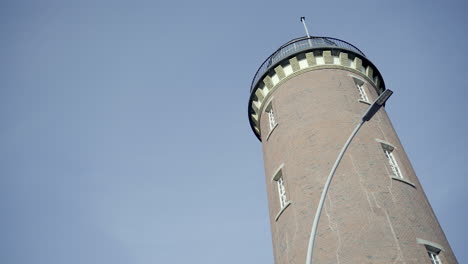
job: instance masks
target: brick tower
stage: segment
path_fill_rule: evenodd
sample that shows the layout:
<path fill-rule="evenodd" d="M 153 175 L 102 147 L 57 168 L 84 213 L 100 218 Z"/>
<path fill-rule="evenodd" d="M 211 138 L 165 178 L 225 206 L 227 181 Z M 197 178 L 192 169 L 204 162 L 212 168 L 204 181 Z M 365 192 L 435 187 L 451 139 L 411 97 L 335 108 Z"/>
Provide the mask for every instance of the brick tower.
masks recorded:
<path fill-rule="evenodd" d="M 263 146 L 264 159 L 273 245 L 276 264 L 305 263 L 311 227 L 325 181 L 342 146 L 366 109 L 386 88 L 381 74 L 368 58 L 356 47 L 339 39 L 324 37 L 304 37 L 289 41 L 272 54 L 259 68 L 252 82 L 248 110 L 250 125 Z M 331 184 L 318 226 L 318 230 L 313 251 L 313 263 L 327 264 L 396 263 L 458 263 L 429 203 L 385 110 L 382 108 L 371 120 L 364 125 L 347 150 Z"/>

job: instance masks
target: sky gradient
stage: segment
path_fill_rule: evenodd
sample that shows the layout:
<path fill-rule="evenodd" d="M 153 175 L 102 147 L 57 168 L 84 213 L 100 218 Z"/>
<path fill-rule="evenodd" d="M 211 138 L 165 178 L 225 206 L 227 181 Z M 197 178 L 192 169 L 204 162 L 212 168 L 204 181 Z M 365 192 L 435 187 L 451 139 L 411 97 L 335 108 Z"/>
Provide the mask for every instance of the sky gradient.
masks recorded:
<path fill-rule="evenodd" d="M 459 262 L 468 264 L 467 241 L 468 207 L 467 203 L 468 123 L 466 104 L 468 93 L 467 26 L 467 1 L 340 1 L 326 2 L 304 1 L 287 2 L 283 1 L 43 1 L 1 1 L 0 6 L 0 78 L 0 232 L 0 262 L 5 264 L 142 263 L 271 264 L 273 259 L 261 145 L 250 129 L 247 113 L 250 83 L 259 65 L 281 45 L 293 38 L 306 35 L 298 18 L 305 15 L 312 35 L 336 37 L 356 45 L 377 66 L 389 88 L 395 92 L 387 104 L 387 111 Z"/>

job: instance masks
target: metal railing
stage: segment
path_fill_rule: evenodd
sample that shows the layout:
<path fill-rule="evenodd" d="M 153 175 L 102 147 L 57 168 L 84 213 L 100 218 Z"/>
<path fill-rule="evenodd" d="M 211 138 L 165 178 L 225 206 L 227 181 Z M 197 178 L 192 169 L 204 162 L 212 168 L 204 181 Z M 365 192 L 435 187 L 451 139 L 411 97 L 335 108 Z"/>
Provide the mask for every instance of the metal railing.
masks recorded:
<path fill-rule="evenodd" d="M 259 79 L 269 70 L 279 62 L 285 58 L 302 51 L 314 49 L 319 48 L 334 48 L 346 50 L 351 51 L 360 55 L 366 57 L 363 52 L 353 45 L 345 41 L 339 39 L 328 37 L 303 37 L 294 39 L 283 45 L 276 51 L 265 60 L 259 68 L 256 73 L 252 81 L 251 87 L 250 91 L 252 92 Z"/>

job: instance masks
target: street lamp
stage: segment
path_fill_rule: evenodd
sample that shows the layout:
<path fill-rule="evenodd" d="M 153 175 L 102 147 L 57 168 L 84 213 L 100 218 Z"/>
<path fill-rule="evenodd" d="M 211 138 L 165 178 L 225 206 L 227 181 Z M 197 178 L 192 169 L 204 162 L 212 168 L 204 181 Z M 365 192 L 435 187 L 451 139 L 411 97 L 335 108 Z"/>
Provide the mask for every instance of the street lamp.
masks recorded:
<path fill-rule="evenodd" d="M 306 264 L 311 264 L 312 258 L 315 239 L 317 231 L 318 224 L 323 206 L 328 190 L 335 172 L 342 158 L 350 143 L 361 127 L 365 122 L 370 120 L 375 114 L 385 103 L 393 93 L 391 90 L 387 89 L 381 94 L 367 110 L 362 117 L 360 122 L 353 131 L 343 147 L 334 164 L 328 177 L 322 192 L 321 196 L 316 212 L 310 236 L 308 249 L 307 253 Z"/>

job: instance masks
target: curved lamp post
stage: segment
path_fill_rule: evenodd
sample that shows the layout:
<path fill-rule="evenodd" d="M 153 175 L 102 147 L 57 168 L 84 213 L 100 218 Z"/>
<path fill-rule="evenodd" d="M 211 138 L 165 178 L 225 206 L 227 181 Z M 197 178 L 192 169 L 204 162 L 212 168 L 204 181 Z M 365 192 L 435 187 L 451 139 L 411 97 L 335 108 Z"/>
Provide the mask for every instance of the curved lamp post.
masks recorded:
<path fill-rule="evenodd" d="M 367 110 L 362 117 L 359 124 L 356 127 L 346 142 L 333 166 L 323 189 L 319 203 L 316 212 L 311 232 L 307 254 L 306 264 L 311 264 L 312 260 L 314 244 L 317 231 L 318 224 L 325 199 L 330 185 L 335 172 L 344 154 L 351 142 L 354 137 L 365 122 L 370 120 L 375 114 L 385 103 L 388 99 L 393 93 L 391 90 L 388 89 L 383 92 Z"/>

